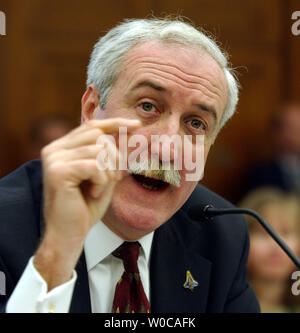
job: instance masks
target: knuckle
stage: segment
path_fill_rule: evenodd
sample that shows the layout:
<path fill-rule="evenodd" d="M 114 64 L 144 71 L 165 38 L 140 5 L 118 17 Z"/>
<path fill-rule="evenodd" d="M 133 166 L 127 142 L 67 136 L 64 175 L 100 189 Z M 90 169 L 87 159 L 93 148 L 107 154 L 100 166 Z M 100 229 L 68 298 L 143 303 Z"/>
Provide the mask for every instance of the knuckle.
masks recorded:
<path fill-rule="evenodd" d="M 79 153 L 83 155 L 83 154 L 87 156 L 94 156 L 96 151 L 94 146 L 87 146 L 83 147 L 80 147 L 79 149 Z"/>
<path fill-rule="evenodd" d="M 64 179 L 67 171 L 65 166 L 60 163 L 54 163 L 50 165 L 49 165 L 47 169 L 47 173 L 48 177 L 53 183 L 54 184 L 59 184 L 58 181 Z"/>
<path fill-rule="evenodd" d="M 88 121 L 85 123 L 85 126 L 88 128 L 95 128 L 96 124 L 98 123 L 98 121 L 94 119 L 92 119 Z"/>
<path fill-rule="evenodd" d="M 49 145 L 45 146 L 41 149 L 40 155 L 41 153 L 41 158 L 44 159 L 48 156 L 50 152 Z"/>
<path fill-rule="evenodd" d="M 95 135 L 99 136 L 104 134 L 104 132 L 99 128 L 94 128 L 94 131 Z"/>
<path fill-rule="evenodd" d="M 56 142 L 58 140 L 54 140 L 56 141 L 53 141 L 42 148 L 40 152 L 41 156 L 42 159 L 46 159 L 47 158 L 51 155 L 57 151 L 57 147 Z"/>
<path fill-rule="evenodd" d="M 105 172 L 104 172 L 100 174 L 99 173 L 99 177 L 98 180 L 99 184 L 104 185 L 108 184 L 109 180 L 109 178 Z"/>

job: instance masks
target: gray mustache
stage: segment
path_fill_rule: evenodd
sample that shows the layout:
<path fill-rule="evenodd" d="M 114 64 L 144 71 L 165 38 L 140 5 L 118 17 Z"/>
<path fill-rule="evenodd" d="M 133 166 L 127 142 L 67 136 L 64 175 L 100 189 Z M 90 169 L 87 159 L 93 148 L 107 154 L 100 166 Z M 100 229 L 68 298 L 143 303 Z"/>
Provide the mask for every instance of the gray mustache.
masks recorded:
<path fill-rule="evenodd" d="M 177 187 L 180 187 L 181 181 L 181 176 L 178 170 L 175 170 L 173 164 L 168 164 L 168 168 L 163 168 L 163 165 L 161 161 L 157 162 L 156 160 L 147 161 L 149 160 L 143 160 L 145 161 L 138 162 L 134 161 L 129 164 L 128 173 L 142 175 L 146 177 L 162 180 L 163 181 Z"/>

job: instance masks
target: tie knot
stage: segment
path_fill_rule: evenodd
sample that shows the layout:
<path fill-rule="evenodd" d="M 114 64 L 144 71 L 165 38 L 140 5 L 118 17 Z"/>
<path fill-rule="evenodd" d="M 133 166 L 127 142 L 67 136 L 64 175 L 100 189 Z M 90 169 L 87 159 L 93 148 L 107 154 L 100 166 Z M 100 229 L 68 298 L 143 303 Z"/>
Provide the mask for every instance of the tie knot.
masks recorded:
<path fill-rule="evenodd" d="M 125 242 L 111 254 L 115 255 L 114 256 L 123 260 L 124 268 L 126 272 L 131 273 L 138 273 L 138 269 L 137 262 L 139 254 L 139 251 L 141 246 L 139 242 Z"/>

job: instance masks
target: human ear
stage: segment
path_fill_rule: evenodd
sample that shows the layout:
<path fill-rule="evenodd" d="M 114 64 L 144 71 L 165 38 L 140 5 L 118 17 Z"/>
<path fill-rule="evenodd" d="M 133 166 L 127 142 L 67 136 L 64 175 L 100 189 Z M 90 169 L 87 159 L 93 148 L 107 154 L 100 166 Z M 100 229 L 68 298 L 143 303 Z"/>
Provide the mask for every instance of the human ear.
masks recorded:
<path fill-rule="evenodd" d="M 100 99 L 100 95 L 98 90 L 95 85 L 89 85 L 87 89 L 83 95 L 81 101 L 81 124 L 82 124 L 90 120 L 95 118 L 95 115 L 99 108 Z"/>

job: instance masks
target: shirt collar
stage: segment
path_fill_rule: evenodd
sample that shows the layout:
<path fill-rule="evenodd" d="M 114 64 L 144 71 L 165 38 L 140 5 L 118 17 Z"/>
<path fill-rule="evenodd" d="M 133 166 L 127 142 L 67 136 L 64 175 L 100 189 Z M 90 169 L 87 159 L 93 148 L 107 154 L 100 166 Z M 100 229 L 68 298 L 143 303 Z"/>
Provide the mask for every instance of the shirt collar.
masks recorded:
<path fill-rule="evenodd" d="M 124 242 L 124 240 L 111 231 L 102 221 L 98 221 L 89 231 L 85 240 L 84 247 L 87 269 L 89 271 L 95 266 L 109 255 Z M 147 264 L 149 264 L 150 255 L 154 231 L 137 240 L 141 243 L 142 252 L 146 259 Z"/>

